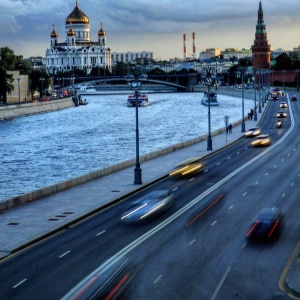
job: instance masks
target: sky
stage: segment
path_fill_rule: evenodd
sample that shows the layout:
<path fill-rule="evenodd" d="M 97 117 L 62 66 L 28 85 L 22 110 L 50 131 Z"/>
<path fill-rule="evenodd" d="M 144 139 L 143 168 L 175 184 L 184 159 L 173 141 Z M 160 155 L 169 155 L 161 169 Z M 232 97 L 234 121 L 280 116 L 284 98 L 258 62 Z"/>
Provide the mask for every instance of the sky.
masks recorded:
<path fill-rule="evenodd" d="M 223 50 L 229 48 L 250 49 L 254 42 L 259 4 L 259 0 L 139 0 L 78 0 L 79 8 L 89 17 L 91 29 L 90 36 L 92 41 L 96 41 L 101 21 L 106 32 L 106 45 L 114 52 L 129 52 L 152 51 L 155 59 L 168 60 L 172 58 L 183 58 L 183 34 L 186 34 L 187 54 L 192 57 L 192 32 L 196 33 L 196 55 L 208 48 L 219 48 Z M 21 55 L 25 58 L 32 56 L 45 56 L 46 49 L 50 47 L 50 34 L 54 26 L 59 35 L 58 42 L 65 42 L 65 22 L 68 15 L 72 12 L 76 5 L 76 0 L 0 0 L 0 47 L 8 47 L 14 51 L 16 55 Z M 268 43 L 275 49 L 292 50 L 300 45 L 300 0 L 261 0 L 267 33 Z"/>

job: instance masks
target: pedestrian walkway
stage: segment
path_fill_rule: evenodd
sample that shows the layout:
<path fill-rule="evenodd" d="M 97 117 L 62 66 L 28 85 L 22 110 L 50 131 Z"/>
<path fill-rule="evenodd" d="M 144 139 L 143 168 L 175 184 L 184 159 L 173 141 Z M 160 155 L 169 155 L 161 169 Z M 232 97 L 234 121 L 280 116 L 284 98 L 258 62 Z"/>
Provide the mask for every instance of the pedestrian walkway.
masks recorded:
<path fill-rule="evenodd" d="M 0 224 L 1 228 L 0 243 L 0 260 L 11 254 L 43 238 L 52 234 L 86 216 L 96 211 L 100 208 L 144 187 L 167 175 L 169 171 L 173 169 L 177 163 L 181 162 L 193 157 L 204 157 L 222 148 L 227 146 L 241 138 L 244 134 L 241 130 L 241 124 L 232 128 L 232 133 L 228 133 L 224 132 L 212 137 L 212 143 L 213 151 L 207 151 L 207 140 L 179 150 L 170 153 L 145 162 L 141 163 L 143 184 L 141 185 L 134 185 L 134 167 L 121 170 L 83 184 L 12 209 L 0 214 Z M 297 290 L 300 282 L 300 273 L 299 268 L 290 268 L 297 271 L 290 275 L 293 290 Z M 258 121 L 250 120 L 245 121 L 245 130 L 258 125 L 264 111 L 262 109 L 262 113 L 258 113 Z M 295 283 L 294 278 L 298 278 Z"/>

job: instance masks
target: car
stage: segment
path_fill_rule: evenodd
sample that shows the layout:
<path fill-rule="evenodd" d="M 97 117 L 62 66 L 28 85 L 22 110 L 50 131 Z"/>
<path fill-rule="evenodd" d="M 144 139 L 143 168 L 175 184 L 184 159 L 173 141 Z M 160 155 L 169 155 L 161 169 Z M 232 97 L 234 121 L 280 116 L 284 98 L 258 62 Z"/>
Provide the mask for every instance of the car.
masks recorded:
<path fill-rule="evenodd" d="M 278 238 L 283 228 L 283 216 L 279 208 L 274 207 L 272 208 L 263 208 L 259 211 L 257 215 L 251 223 L 249 228 L 246 234 L 246 238 L 250 241 L 270 241 L 274 240 Z"/>
<path fill-rule="evenodd" d="M 280 110 L 280 111 L 277 112 L 276 117 L 279 118 L 286 118 L 287 115 L 285 111 Z"/>
<path fill-rule="evenodd" d="M 259 127 L 255 127 L 251 128 L 245 132 L 245 136 L 248 137 L 253 137 L 257 136 L 261 134 L 261 131 Z"/>
<path fill-rule="evenodd" d="M 155 190 L 150 192 L 144 196 L 137 200 L 131 202 L 127 208 L 121 216 L 121 220 L 127 223 L 131 223 L 136 222 L 148 220 L 158 215 L 166 210 L 171 207 L 174 201 L 174 194 L 171 190 L 167 189 L 160 190 Z"/>
<path fill-rule="evenodd" d="M 280 96 L 285 96 L 286 94 L 287 93 L 283 90 L 280 90 L 279 93 Z"/>
<path fill-rule="evenodd" d="M 271 139 L 269 135 L 270 134 L 262 134 L 256 137 L 255 138 L 251 143 L 252 146 L 255 147 L 263 146 L 267 146 L 271 144 Z"/>
<path fill-rule="evenodd" d="M 294 95 L 291 97 L 291 101 L 297 101 L 297 97 L 298 96 Z"/>
<path fill-rule="evenodd" d="M 280 102 L 280 103 L 279 107 L 282 108 L 287 108 L 288 107 L 286 102 Z"/>
<path fill-rule="evenodd" d="M 275 101 L 279 100 L 279 98 L 278 93 L 273 94 L 273 92 L 270 97 L 270 101 Z"/>
<path fill-rule="evenodd" d="M 177 164 L 177 165 L 175 169 L 170 172 L 169 171 L 169 176 L 172 177 L 179 177 L 191 175 L 197 173 L 203 169 L 205 165 L 203 161 L 201 159 L 197 158 L 192 158 Z"/>

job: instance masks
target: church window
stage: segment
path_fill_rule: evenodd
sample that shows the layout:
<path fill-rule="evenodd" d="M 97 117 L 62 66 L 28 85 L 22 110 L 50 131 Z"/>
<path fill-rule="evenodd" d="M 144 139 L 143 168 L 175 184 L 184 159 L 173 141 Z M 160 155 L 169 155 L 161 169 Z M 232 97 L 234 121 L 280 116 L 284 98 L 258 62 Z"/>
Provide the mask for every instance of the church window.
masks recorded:
<path fill-rule="evenodd" d="M 79 30 L 78 32 L 78 38 L 82 37 L 81 36 L 81 32 Z"/>

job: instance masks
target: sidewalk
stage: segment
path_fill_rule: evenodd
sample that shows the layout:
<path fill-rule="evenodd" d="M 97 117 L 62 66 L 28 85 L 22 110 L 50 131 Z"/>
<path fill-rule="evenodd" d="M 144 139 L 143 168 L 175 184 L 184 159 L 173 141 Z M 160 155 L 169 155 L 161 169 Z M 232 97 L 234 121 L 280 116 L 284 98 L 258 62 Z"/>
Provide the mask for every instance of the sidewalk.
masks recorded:
<path fill-rule="evenodd" d="M 207 151 L 207 140 L 148 161 L 141 164 L 143 185 L 133 185 L 134 175 L 134 167 L 128 168 L 72 188 L 15 208 L 7 211 L 0 214 L 0 224 L 1 228 L 0 243 L 0 260 L 13 253 L 37 241 L 58 231 L 62 228 L 76 222 L 76 220 L 81 219 L 118 199 L 136 191 L 167 175 L 169 171 L 173 169 L 177 163 L 181 162 L 193 157 L 204 157 L 211 154 L 212 151 Z M 245 135 L 241 130 L 241 124 L 232 129 L 232 133 L 223 133 L 212 137 L 212 142 L 213 152 L 227 146 Z M 293 273 L 289 272 L 286 282 L 290 284 L 291 291 L 300 291 L 300 268 L 291 267 L 290 269 Z M 258 121 L 250 120 L 245 121 L 245 130 L 258 125 L 264 111 L 257 114 Z"/>

